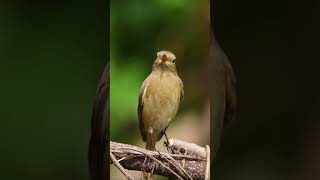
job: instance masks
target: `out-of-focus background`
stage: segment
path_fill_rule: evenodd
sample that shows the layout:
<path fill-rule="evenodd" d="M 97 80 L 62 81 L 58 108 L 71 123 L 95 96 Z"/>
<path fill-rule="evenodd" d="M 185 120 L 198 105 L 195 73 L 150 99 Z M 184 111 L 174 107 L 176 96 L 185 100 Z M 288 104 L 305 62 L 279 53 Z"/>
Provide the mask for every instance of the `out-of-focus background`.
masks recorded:
<path fill-rule="evenodd" d="M 107 20 L 100 17 L 109 9 L 98 1 L 72 0 L 59 1 L 19 0 L 1 0 L 0 6 L 0 179 L 9 180 L 31 179 L 36 180 L 68 180 L 73 179 L 88 180 L 87 151 L 92 105 L 98 81 L 107 61 L 108 50 L 106 32 Z M 215 163 L 215 171 L 212 175 L 221 180 L 240 179 L 309 180 L 320 179 L 320 140 L 319 109 L 320 103 L 319 72 L 319 0 L 294 1 L 214 0 L 211 11 L 215 15 L 214 22 L 216 38 L 229 57 L 236 74 L 239 100 L 239 117 L 226 131 Z M 170 136 L 205 144 L 209 140 L 196 136 L 182 136 L 176 132 L 190 132 L 207 124 L 198 122 L 207 120 L 208 111 L 205 95 L 204 80 L 197 80 L 206 74 L 199 58 L 207 48 L 205 39 L 208 29 L 207 18 L 209 2 L 185 0 L 129 1 L 124 2 L 112 0 L 112 9 L 119 11 L 111 13 L 111 37 L 112 83 L 118 78 L 118 92 L 111 87 L 111 93 L 118 93 L 124 91 L 122 87 L 135 90 L 123 94 L 123 98 L 133 98 L 118 105 L 112 104 L 111 111 L 119 121 L 110 123 L 126 126 L 112 130 L 112 139 L 143 146 L 137 127 L 136 107 L 138 90 L 143 80 L 149 73 L 157 51 L 164 48 L 174 51 L 177 56 L 178 71 L 185 84 L 186 98 L 177 117 L 168 131 Z M 131 71 L 135 75 L 129 80 L 123 80 L 131 77 L 125 74 Z M 120 105 L 124 113 L 115 113 Z M 200 135 L 208 132 L 201 131 Z M 161 141 L 157 147 L 161 147 Z"/>
<path fill-rule="evenodd" d="M 156 57 L 156 53 L 161 50 L 171 50 L 176 56 L 176 64 L 178 73 L 184 84 L 185 97 L 178 113 L 167 131 L 169 137 L 196 143 L 203 146 L 209 143 L 209 101 L 207 89 L 208 53 L 210 20 L 209 7 L 209 0 L 196 1 L 192 0 L 183 0 L 175 1 L 167 0 L 145 1 L 125 1 L 111 0 L 110 26 L 111 86 L 111 113 L 110 130 L 111 140 L 114 141 L 136 145 L 136 146 L 145 147 L 139 132 L 137 111 L 139 91 L 143 81 L 150 73 L 152 69 L 152 65 Z M 111 179 L 122 179 L 124 178 L 117 168 L 111 165 Z M 163 147 L 163 139 L 158 143 L 156 148 L 162 151 L 166 151 Z M 141 172 L 129 172 L 139 180 Z"/>
<path fill-rule="evenodd" d="M 228 55 L 235 71 L 237 82 L 239 105 L 239 112 L 237 120 L 226 130 L 215 164 L 214 179 L 225 180 L 311 180 L 320 179 L 319 105 L 320 101 L 319 94 L 320 90 L 319 85 L 319 11 L 320 5 L 319 1 L 283 1 L 271 0 L 265 1 L 243 0 L 216 0 L 212 2 L 213 23 L 217 40 Z"/>
<path fill-rule="evenodd" d="M 88 180 L 87 150 L 90 131 L 90 122 L 92 107 L 98 81 L 108 59 L 107 42 L 106 36 L 108 31 L 106 27 L 108 22 L 103 15 L 108 8 L 98 1 L 86 1 L 80 0 L 74 1 L 2 0 L 0 4 L 0 180 L 69 180 L 73 179 L 80 180 Z"/>

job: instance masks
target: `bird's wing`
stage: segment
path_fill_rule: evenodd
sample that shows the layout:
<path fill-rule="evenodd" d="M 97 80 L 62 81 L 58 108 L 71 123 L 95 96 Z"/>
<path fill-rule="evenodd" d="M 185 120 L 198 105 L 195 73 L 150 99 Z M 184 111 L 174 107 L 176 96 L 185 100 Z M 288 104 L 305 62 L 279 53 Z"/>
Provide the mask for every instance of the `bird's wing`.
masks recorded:
<path fill-rule="evenodd" d="M 138 104 L 138 111 L 139 127 L 140 131 L 143 141 L 146 141 L 146 135 L 144 131 L 144 126 L 142 116 L 144 103 L 143 100 L 143 96 L 145 95 L 146 91 L 147 78 L 143 83 L 141 88 L 140 90 Z"/>
<path fill-rule="evenodd" d="M 180 83 L 180 87 L 181 91 L 180 96 L 180 105 L 184 97 L 184 86 L 182 81 L 179 77 Z"/>
<path fill-rule="evenodd" d="M 109 79 L 109 64 L 107 64 L 101 78 L 99 83 L 94 101 L 92 116 L 91 121 L 91 134 L 89 146 L 89 168 L 90 172 L 91 180 L 105 180 L 109 175 L 109 168 L 106 167 L 106 161 L 109 156 L 105 156 L 105 151 L 106 153 L 108 147 L 107 145 L 109 141 L 108 135 L 109 115 L 110 110 L 109 99 L 110 86 Z"/>

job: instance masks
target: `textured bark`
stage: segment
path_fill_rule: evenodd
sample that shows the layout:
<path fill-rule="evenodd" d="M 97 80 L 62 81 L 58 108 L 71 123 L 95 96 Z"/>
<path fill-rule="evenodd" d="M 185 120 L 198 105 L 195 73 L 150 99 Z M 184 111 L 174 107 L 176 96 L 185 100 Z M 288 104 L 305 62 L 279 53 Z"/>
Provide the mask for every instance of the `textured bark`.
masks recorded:
<path fill-rule="evenodd" d="M 169 154 L 161 152 L 161 157 L 158 151 L 151 151 L 134 146 L 131 145 L 113 142 L 110 142 L 110 151 L 124 168 L 131 170 L 143 171 L 163 176 L 170 177 L 180 177 L 180 179 L 184 179 L 203 180 L 206 178 L 207 168 L 207 152 L 206 148 L 201 147 L 194 144 L 181 141 L 180 140 L 170 139 L 170 143 L 173 147 L 174 151 L 179 154 Z M 179 149 L 179 153 L 175 151 Z"/>

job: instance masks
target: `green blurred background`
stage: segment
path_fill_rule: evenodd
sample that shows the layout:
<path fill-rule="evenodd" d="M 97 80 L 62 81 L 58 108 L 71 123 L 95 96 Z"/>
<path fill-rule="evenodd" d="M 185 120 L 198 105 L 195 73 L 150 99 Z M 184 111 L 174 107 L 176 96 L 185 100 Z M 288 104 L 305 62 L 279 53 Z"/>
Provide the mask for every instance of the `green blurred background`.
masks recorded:
<path fill-rule="evenodd" d="M 97 1 L 31 1 L 13 0 L 13 1 L 0 1 L 0 76 L 1 88 L 0 99 L 1 103 L 0 108 L 1 122 L 0 129 L 0 180 L 34 179 L 49 180 L 68 180 L 72 179 L 83 180 L 88 180 L 87 149 L 90 132 L 90 122 L 93 100 L 98 82 L 107 60 L 106 30 L 107 20 L 102 16 L 102 10 L 106 11 L 107 7 L 101 9 L 101 2 Z"/>
<path fill-rule="evenodd" d="M 171 50 L 177 57 L 176 62 L 178 73 L 184 84 L 185 96 L 179 111 L 176 117 L 167 132 L 169 137 L 181 139 L 202 145 L 209 144 L 209 100 L 207 90 L 207 64 L 209 37 L 209 0 L 196 1 L 192 0 L 181 0 L 175 1 L 167 0 L 145 1 L 140 0 L 132 1 L 125 1 L 111 0 L 110 25 L 111 87 L 111 115 L 110 128 L 111 140 L 119 142 L 133 144 L 141 147 L 145 147 L 139 132 L 138 123 L 137 111 L 139 91 L 143 81 L 151 72 L 153 63 L 156 58 L 156 53 L 161 50 Z M 111 165 L 111 179 L 122 179 L 124 175 L 119 175 L 119 171 Z M 162 148 L 163 140 L 157 144 L 158 150 Z M 140 173 L 131 172 L 139 179 Z"/>

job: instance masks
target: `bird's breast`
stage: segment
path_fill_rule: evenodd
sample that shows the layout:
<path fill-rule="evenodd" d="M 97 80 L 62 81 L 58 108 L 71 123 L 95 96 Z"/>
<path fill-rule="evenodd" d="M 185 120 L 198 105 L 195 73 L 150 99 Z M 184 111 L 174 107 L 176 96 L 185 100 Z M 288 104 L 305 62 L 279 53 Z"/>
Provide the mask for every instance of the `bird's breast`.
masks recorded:
<path fill-rule="evenodd" d="M 144 107 L 143 114 L 146 127 L 147 126 L 160 130 L 166 127 L 171 120 L 172 120 L 176 113 L 179 107 L 180 99 L 181 88 L 179 84 L 179 80 L 177 76 L 172 74 L 163 74 L 161 75 L 157 75 L 149 76 L 148 82 L 145 90 Z"/>

